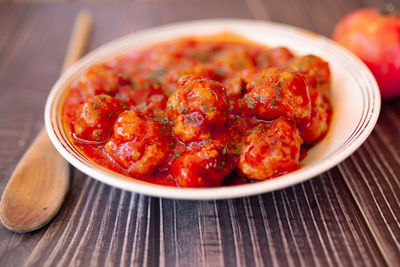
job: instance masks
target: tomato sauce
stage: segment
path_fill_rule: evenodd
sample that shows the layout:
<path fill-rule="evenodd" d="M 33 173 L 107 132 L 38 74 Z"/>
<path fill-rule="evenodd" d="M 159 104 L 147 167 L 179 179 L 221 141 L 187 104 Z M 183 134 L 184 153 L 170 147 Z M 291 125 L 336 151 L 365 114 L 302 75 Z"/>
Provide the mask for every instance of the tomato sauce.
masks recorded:
<path fill-rule="evenodd" d="M 283 47 L 269 48 L 230 34 L 196 38 L 186 38 L 158 44 L 139 51 L 135 51 L 106 62 L 93 66 L 76 81 L 70 85 L 63 107 L 63 119 L 65 128 L 74 144 L 84 155 L 98 164 L 121 174 L 150 183 L 172 186 L 193 187 L 204 187 L 240 184 L 269 179 L 297 169 L 309 148 L 322 139 L 328 130 L 332 110 L 330 102 L 330 75 L 329 64 L 319 57 L 312 55 L 296 56 L 288 49 Z"/>

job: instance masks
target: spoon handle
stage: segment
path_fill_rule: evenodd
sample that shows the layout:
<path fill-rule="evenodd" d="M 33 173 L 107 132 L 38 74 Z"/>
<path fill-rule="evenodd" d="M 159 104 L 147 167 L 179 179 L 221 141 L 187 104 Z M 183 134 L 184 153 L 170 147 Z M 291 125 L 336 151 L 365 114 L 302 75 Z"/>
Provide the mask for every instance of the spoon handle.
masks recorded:
<path fill-rule="evenodd" d="M 47 224 L 58 212 L 61 207 L 69 188 L 70 184 L 69 165 L 60 154 L 56 151 L 49 138 L 45 129 L 43 128 L 22 158 L 11 176 L 9 181 L 3 193 L 0 204 L 0 218 L 4 226 L 11 231 L 23 233 L 35 230 Z M 79 59 L 84 52 L 88 37 L 92 19 L 90 14 L 86 11 L 81 11 L 76 18 L 72 35 L 62 69 L 62 73 L 71 65 Z"/>
<path fill-rule="evenodd" d="M 61 73 L 65 72 L 69 67 L 81 58 L 85 51 L 89 35 L 90 30 L 92 23 L 92 16 L 88 11 L 84 10 L 80 11 L 76 19 L 71 37 L 61 71 Z"/>

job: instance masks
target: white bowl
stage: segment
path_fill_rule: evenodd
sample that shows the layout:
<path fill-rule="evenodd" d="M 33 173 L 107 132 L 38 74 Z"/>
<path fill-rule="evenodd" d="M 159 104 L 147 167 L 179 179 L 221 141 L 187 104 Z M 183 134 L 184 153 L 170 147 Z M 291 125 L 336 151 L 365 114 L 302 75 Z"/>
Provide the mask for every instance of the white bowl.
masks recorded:
<path fill-rule="evenodd" d="M 380 109 L 381 99 L 376 81 L 366 66 L 355 56 L 329 39 L 304 30 L 285 25 L 268 22 L 249 20 L 232 20 L 218 19 L 179 23 L 158 27 L 135 33 L 111 42 L 93 51 L 79 61 L 60 77 L 53 87 L 46 104 L 45 115 L 46 128 L 52 142 L 63 157 L 79 170 L 100 181 L 119 188 L 152 196 L 182 199 L 220 199 L 240 197 L 263 193 L 284 188 L 307 180 L 333 167 L 353 153 L 365 140 L 372 130 L 377 120 Z M 325 138 L 308 152 L 307 156 L 301 163 L 301 169 L 266 181 L 242 185 L 217 187 L 213 188 L 179 188 L 152 184 L 130 178 L 102 167 L 86 158 L 77 150 L 69 139 L 64 129 L 61 114 L 63 99 L 66 93 L 68 86 L 92 65 L 109 60 L 119 55 L 163 41 L 187 36 L 216 34 L 225 31 L 232 32 L 259 43 L 265 44 L 271 47 L 280 46 L 285 46 L 300 55 L 312 53 L 321 57 L 330 63 L 332 74 L 332 95 L 333 114 L 329 132 Z"/>

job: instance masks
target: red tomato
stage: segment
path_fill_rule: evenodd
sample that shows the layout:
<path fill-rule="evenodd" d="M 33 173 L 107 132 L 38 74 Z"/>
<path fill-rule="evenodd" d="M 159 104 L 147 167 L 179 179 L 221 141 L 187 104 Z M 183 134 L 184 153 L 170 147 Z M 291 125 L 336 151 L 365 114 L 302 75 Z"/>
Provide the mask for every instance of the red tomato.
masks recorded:
<path fill-rule="evenodd" d="M 367 8 L 355 11 L 344 17 L 337 25 L 333 33 L 332 38 L 353 52 L 362 59 L 374 75 L 380 88 L 382 98 L 392 98 L 400 95 L 400 13 L 393 8 L 393 6 L 389 6 L 382 12 L 374 8 Z"/>

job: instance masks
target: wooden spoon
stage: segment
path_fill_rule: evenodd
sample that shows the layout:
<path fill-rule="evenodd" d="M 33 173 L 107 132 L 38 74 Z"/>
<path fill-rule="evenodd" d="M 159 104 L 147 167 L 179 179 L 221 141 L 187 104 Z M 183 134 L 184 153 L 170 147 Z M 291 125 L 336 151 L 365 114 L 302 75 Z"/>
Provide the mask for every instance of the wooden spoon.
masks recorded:
<path fill-rule="evenodd" d="M 50 140 L 45 129 L 42 129 L 38 136 L 26 152 L 18 164 L 11 177 L 3 193 L 0 204 L 0 219 L 4 226 L 11 231 L 23 233 L 35 230 L 47 224 L 59 211 L 67 193 L 70 185 L 69 165 L 55 149 Z M 76 18 L 72 35 L 62 69 L 62 73 L 71 65 L 80 58 L 84 51 L 90 30 L 92 19 L 91 15 L 86 11 L 81 11 Z"/>

